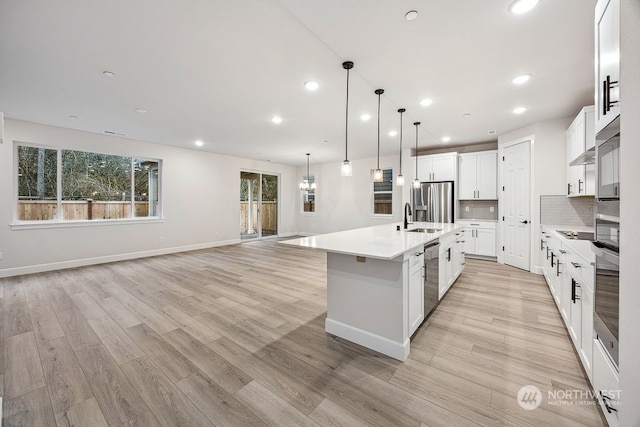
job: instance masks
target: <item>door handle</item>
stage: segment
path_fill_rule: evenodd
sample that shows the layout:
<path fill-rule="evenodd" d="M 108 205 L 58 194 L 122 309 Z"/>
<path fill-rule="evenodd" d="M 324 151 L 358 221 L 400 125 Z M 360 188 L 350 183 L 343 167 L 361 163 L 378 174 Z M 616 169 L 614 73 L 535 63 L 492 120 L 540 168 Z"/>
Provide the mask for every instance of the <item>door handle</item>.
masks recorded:
<path fill-rule="evenodd" d="M 524 224 L 528 224 L 529 223 L 528 220 L 523 220 L 525 221 L 520 221 L 520 223 Z"/>

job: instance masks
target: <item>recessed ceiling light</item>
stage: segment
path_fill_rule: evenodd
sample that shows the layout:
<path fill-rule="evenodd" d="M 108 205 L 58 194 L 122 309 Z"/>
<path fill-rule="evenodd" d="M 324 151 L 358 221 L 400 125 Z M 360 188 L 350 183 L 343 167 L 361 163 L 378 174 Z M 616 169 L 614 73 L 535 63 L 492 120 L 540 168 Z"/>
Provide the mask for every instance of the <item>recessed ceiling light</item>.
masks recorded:
<path fill-rule="evenodd" d="M 107 77 L 113 77 L 116 75 L 113 72 L 109 71 L 103 71 L 103 75 Z"/>
<path fill-rule="evenodd" d="M 421 106 L 428 106 L 432 104 L 433 102 L 433 100 L 428 98 L 421 100 L 420 103 Z"/>
<path fill-rule="evenodd" d="M 529 81 L 531 77 L 531 74 L 527 73 L 526 74 L 522 74 L 517 76 L 512 79 L 512 83 L 517 85 L 521 85 Z"/>
<path fill-rule="evenodd" d="M 319 87 L 319 83 L 316 81 L 311 80 L 304 83 L 305 88 L 310 91 L 314 91 L 318 89 Z"/>
<path fill-rule="evenodd" d="M 361 115 L 360 118 L 362 121 L 366 121 L 370 120 L 371 116 L 369 114 L 365 113 Z"/>
<path fill-rule="evenodd" d="M 514 0 L 509 7 L 509 12 L 516 14 L 523 14 L 528 12 L 534 8 L 538 3 L 539 0 Z"/>
<path fill-rule="evenodd" d="M 140 108 L 136 108 L 135 111 L 142 114 L 147 113 L 147 110 L 145 109 Z"/>
<path fill-rule="evenodd" d="M 496 130 L 491 130 L 489 131 L 488 132 L 489 135 L 494 135 L 496 134 Z"/>
<path fill-rule="evenodd" d="M 202 147 L 204 145 L 203 141 L 199 140 L 196 140 L 194 144 L 199 147 Z"/>
<path fill-rule="evenodd" d="M 410 10 L 412 11 L 408 11 L 405 15 L 405 19 L 409 21 L 415 20 L 418 16 L 418 12 L 415 10 Z"/>
<path fill-rule="evenodd" d="M 467 118 L 471 117 L 471 114 L 469 113 L 464 113 L 463 116 L 463 118 Z"/>
<path fill-rule="evenodd" d="M 78 116 L 74 115 L 70 115 L 67 117 L 74 119 L 78 119 Z"/>
<path fill-rule="evenodd" d="M 271 121 L 275 124 L 279 124 L 284 120 L 281 117 L 277 116 L 273 116 L 271 119 Z"/>
<path fill-rule="evenodd" d="M 526 107 L 518 107 L 513 110 L 514 115 L 515 114 L 521 114 L 528 110 L 527 109 Z"/>
<path fill-rule="evenodd" d="M 388 134 L 390 137 L 394 137 L 397 136 L 398 132 L 394 130 L 392 130 L 388 132 Z"/>
<path fill-rule="evenodd" d="M 446 136 L 442 138 L 442 142 L 445 143 L 449 142 L 452 139 L 448 136 Z"/>

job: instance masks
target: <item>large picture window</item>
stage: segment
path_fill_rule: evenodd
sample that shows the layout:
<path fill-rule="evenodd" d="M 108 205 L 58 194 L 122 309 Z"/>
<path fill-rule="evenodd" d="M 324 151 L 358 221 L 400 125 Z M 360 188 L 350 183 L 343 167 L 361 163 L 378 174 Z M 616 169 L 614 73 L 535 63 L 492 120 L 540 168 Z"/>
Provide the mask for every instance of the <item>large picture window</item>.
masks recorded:
<path fill-rule="evenodd" d="M 110 220 L 160 216 L 160 160 L 145 159 L 82 151 L 49 148 L 26 145 L 17 145 L 17 180 L 18 186 L 17 219 L 21 221 L 65 221 Z"/>
<path fill-rule="evenodd" d="M 383 169 L 383 182 L 373 182 L 373 215 L 393 215 L 393 169 Z M 372 175 L 373 177 L 373 170 Z"/>

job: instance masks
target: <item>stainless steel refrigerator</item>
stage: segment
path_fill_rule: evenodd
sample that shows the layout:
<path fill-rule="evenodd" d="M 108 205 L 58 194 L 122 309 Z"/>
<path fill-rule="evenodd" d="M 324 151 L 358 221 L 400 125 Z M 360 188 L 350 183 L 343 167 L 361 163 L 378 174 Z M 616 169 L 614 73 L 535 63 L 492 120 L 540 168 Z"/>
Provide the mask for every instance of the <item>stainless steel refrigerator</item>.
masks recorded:
<path fill-rule="evenodd" d="M 454 181 L 443 181 L 441 182 L 425 182 L 421 183 L 421 187 L 413 190 L 413 203 L 415 215 L 413 221 L 426 222 L 433 222 L 450 223 L 454 222 Z"/>

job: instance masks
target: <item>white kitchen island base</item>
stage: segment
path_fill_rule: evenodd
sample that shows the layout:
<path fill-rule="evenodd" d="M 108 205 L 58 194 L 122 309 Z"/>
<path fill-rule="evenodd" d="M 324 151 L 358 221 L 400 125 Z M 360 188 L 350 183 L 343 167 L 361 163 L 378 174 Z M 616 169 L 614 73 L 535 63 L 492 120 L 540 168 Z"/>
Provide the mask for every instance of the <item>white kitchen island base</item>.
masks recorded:
<path fill-rule="evenodd" d="M 326 332 L 363 346 L 401 361 L 407 360 L 410 350 L 410 338 L 429 313 L 424 313 L 425 300 L 424 285 L 424 246 L 439 239 L 442 260 L 439 277 L 439 293 L 441 298 L 462 270 L 464 255 L 456 256 L 456 248 L 463 248 L 456 237 L 462 234 L 463 226 L 451 223 L 414 223 L 412 227 L 420 230 L 405 230 L 397 223 L 383 225 L 288 240 L 281 243 L 302 247 L 320 249 L 327 252 L 327 316 L 325 324 Z M 454 270 L 453 263 L 457 258 L 459 267 Z"/>
<path fill-rule="evenodd" d="M 327 317 L 324 329 L 329 333 L 369 348 L 399 360 L 404 361 L 409 356 L 410 342 L 407 322 L 399 319 L 405 319 L 408 306 L 408 288 L 405 278 L 406 269 L 403 255 L 388 261 L 384 260 L 332 253 L 327 253 Z"/>

